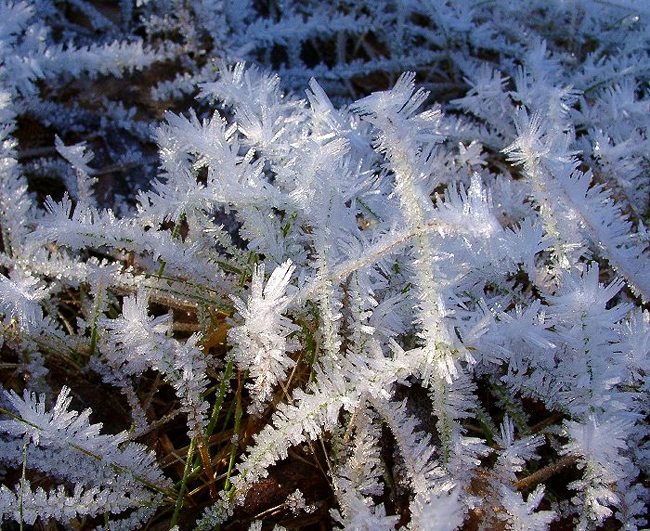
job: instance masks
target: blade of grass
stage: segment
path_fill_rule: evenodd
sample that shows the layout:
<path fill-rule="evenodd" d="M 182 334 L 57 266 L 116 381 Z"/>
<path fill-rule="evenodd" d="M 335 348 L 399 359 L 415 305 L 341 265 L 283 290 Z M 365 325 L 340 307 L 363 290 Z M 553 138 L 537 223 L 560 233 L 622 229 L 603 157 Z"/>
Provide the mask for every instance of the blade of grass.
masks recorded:
<path fill-rule="evenodd" d="M 187 481 L 191 467 L 191 465 L 196 444 L 196 436 L 191 441 L 187 453 L 183 475 L 176 500 L 174 511 L 170 524 L 170 528 L 173 528 L 177 523 L 183 505 L 185 493 L 187 488 Z"/>
<path fill-rule="evenodd" d="M 219 387 L 219 391 L 214 404 L 208 424 L 205 431 L 205 438 L 208 439 L 212 436 L 226 396 L 226 387 L 232 375 L 234 363 L 232 357 L 227 363 L 222 380 Z"/>
<path fill-rule="evenodd" d="M 23 458 L 21 480 L 21 484 L 19 498 L 19 506 L 20 524 L 19 522 L 20 531 L 24 531 L 24 510 L 23 508 L 24 492 L 26 480 L 26 475 L 27 453 L 29 438 L 28 436 L 25 436 L 25 440 L 23 446 Z"/>
<path fill-rule="evenodd" d="M 233 437 L 228 467 L 224 488 L 225 491 L 229 491 L 231 487 L 230 477 L 233 469 L 239 443 L 239 437 L 242 413 L 242 406 L 241 402 L 242 392 L 242 377 L 241 373 L 238 373 L 238 382 L 236 394 L 235 421 Z"/>

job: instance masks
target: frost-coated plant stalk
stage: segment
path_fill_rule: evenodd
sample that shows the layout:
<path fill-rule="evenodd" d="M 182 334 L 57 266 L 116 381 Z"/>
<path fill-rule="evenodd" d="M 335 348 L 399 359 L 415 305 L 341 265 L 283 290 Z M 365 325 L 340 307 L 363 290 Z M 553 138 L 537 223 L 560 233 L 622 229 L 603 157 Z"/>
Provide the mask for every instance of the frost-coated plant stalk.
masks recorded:
<path fill-rule="evenodd" d="M 650 12 L 640 2 L 585 0 L 570 2 L 440 1 L 268 2 L 120 0 L 117 10 L 89 0 L 0 2 L 0 524 L 115 529 L 300 526 L 308 522 L 350 530 L 545 529 L 552 527 L 641 529 L 648 525 L 650 454 L 650 236 L 649 80 Z"/>

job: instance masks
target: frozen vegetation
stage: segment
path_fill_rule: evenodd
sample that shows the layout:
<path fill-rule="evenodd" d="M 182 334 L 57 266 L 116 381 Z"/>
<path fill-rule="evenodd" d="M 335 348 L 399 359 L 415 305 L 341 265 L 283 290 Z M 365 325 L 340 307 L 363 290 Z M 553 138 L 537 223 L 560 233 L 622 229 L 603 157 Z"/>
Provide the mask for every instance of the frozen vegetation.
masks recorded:
<path fill-rule="evenodd" d="M 650 221 L 650 5 L 641 0 L 429 0 L 232 0 L 12 0 L 0 3 L 0 525 L 41 529 L 161 529 L 271 529 L 275 524 L 297 529 L 314 523 L 351 530 L 557 529 L 641 529 L 648 523 L 650 457 L 650 237 L 645 225 Z M 282 463 L 311 477 L 282 495 Z"/>

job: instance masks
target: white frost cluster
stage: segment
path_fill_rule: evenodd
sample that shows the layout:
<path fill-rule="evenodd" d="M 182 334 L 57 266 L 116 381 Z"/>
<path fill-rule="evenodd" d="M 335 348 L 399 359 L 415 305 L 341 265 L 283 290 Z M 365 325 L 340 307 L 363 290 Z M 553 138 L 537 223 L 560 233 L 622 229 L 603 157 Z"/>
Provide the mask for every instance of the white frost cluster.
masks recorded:
<path fill-rule="evenodd" d="M 650 238 L 647 227 L 650 217 L 650 11 L 640 0 L 451 1 L 177 0 L 100 2 L 85 0 L 0 0 L 0 378 L 0 463 L 8 470 L 0 483 L 0 520 L 38 526 L 137 528 L 165 523 L 181 528 L 194 515 L 199 530 L 232 523 L 260 480 L 277 473 L 276 464 L 305 452 L 319 462 L 335 496 L 317 501 L 303 485 L 284 502 L 241 523 L 260 530 L 264 517 L 314 508 L 343 529 L 456 529 L 479 518 L 484 528 L 545 529 L 558 521 L 586 530 L 604 525 L 633 530 L 648 527 L 650 456 Z M 79 382 L 123 395 L 130 431 L 112 435 L 69 407 Z M 558 477 L 570 477 L 569 494 L 551 490 Z"/>
<path fill-rule="evenodd" d="M 297 344 L 287 340 L 287 336 L 299 328 L 282 315 L 291 303 L 291 297 L 286 294 L 295 267 L 288 261 L 276 268 L 265 284 L 263 265 L 255 268 L 252 278 L 250 295 L 246 303 L 237 297 L 233 297 L 234 305 L 244 322 L 241 326 L 233 326 L 228 333 L 230 342 L 235 346 L 232 353 L 239 369 L 248 370 L 252 381 L 249 386 L 253 399 L 252 408 L 258 411 L 269 398 L 274 386 L 285 378 L 287 371 L 294 366 L 294 362 L 288 354 L 297 348 Z"/>

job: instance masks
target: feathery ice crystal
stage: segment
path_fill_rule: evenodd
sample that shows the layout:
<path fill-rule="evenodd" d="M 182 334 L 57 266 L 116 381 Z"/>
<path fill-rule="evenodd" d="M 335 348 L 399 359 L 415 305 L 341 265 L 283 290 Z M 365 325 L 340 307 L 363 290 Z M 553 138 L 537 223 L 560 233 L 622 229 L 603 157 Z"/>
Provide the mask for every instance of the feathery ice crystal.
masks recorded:
<path fill-rule="evenodd" d="M 616 526 L 632 530 L 647 526 L 650 470 L 650 240 L 646 226 L 650 220 L 650 11 L 642 2 L 597 0 L 509 2 L 439 1 L 240 2 L 225 0 L 98 1 L 0 0 L 0 385 L 0 522 L 132 530 L 150 524 L 206 529 L 225 523 L 292 525 L 306 514 L 343 529 L 458 529 L 469 523 L 495 529 L 547 529 L 553 522 L 585 530 Z M 263 485 L 278 485 L 279 501 L 258 502 Z M 299 479 L 282 486 L 285 461 Z M 72 403 L 97 406 L 78 414 Z"/>

